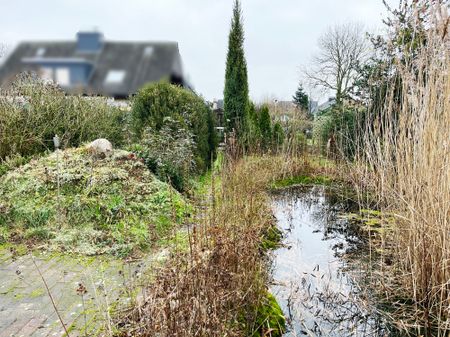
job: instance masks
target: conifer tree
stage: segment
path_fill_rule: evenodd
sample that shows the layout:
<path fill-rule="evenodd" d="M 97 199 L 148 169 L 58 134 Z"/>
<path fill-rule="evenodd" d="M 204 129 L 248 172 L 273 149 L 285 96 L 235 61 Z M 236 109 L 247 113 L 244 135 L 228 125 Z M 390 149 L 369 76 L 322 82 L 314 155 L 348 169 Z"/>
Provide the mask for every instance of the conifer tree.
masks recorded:
<path fill-rule="evenodd" d="M 277 148 L 281 146 L 283 143 L 285 136 L 283 128 L 279 121 L 274 124 L 272 135 L 274 144 Z"/>
<path fill-rule="evenodd" d="M 272 141 L 272 125 L 268 105 L 263 105 L 259 113 L 259 130 L 261 138 L 261 144 L 263 149 L 268 149 L 268 148 Z"/>
<path fill-rule="evenodd" d="M 238 137 L 245 136 L 248 129 L 248 111 L 249 97 L 247 67 L 244 50 L 244 32 L 243 27 L 241 6 L 239 0 L 234 0 L 233 17 L 231 21 L 231 27 L 229 35 L 228 49 L 226 65 L 224 97 L 224 107 L 226 123 L 228 130 L 236 130 Z"/>
<path fill-rule="evenodd" d="M 299 86 L 294 96 L 293 97 L 293 101 L 296 106 L 300 109 L 307 111 L 309 110 L 309 101 L 308 96 L 304 91 L 302 84 L 299 84 Z"/>

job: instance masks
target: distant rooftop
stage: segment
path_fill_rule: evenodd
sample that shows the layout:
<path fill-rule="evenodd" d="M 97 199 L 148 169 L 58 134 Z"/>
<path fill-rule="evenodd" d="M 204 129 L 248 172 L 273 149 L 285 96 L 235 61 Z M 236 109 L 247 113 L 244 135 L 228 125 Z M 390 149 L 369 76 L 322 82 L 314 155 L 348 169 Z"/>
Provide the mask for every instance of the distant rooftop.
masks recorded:
<path fill-rule="evenodd" d="M 55 81 L 68 92 L 79 92 L 87 94 L 117 97 L 126 97 L 134 93 L 144 84 L 165 79 L 175 84 L 186 85 L 183 75 L 181 58 L 177 42 L 153 42 L 111 41 L 105 40 L 103 34 L 99 32 L 79 32 L 75 41 L 42 41 L 22 42 L 17 47 L 8 57 L 0 68 L 0 86 L 9 85 L 16 75 L 24 71 L 35 72 L 44 78 Z"/>

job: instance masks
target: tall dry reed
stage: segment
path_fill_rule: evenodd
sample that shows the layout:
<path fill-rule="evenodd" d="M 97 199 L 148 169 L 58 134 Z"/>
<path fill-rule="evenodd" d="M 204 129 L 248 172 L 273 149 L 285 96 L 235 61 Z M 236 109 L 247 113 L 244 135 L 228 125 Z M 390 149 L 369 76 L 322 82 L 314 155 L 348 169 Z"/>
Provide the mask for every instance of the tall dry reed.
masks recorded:
<path fill-rule="evenodd" d="M 378 199 L 383 211 L 395 217 L 395 225 L 389 222 L 384 223 L 382 255 L 388 255 L 393 258 L 393 266 L 384 265 L 376 280 L 391 306 L 392 314 L 399 326 L 409 328 L 427 336 L 447 336 L 450 329 L 450 57 L 450 40 L 448 7 L 429 3 L 424 6 L 417 6 L 413 15 L 427 15 L 425 38 L 412 54 L 412 50 L 404 50 L 395 54 L 394 67 L 397 76 L 396 80 L 401 86 L 401 94 L 399 98 L 393 82 L 387 93 L 380 114 L 368 125 L 365 135 L 364 162 L 353 167 L 365 168 L 358 171 L 360 182 L 369 187 Z"/>

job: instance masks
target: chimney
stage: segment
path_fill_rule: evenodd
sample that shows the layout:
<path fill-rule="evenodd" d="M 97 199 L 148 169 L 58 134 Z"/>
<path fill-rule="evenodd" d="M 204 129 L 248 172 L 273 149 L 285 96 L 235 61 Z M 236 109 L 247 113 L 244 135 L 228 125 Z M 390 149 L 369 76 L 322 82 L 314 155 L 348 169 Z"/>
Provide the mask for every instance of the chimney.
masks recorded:
<path fill-rule="evenodd" d="M 77 35 L 77 51 L 80 52 L 93 53 L 97 52 L 102 48 L 103 40 L 103 35 L 101 32 L 91 31 L 89 31 L 84 32 L 78 32 Z"/>

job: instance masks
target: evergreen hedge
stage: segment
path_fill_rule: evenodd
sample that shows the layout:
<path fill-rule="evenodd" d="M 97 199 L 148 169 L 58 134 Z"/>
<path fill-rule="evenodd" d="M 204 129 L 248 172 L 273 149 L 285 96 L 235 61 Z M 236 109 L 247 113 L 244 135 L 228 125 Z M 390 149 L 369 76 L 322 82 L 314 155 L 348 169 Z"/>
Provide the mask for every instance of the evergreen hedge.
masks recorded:
<path fill-rule="evenodd" d="M 209 167 L 215 153 L 217 146 L 217 138 L 214 125 L 214 118 L 211 110 L 206 104 L 204 100 L 191 91 L 175 85 L 165 82 L 148 84 L 139 90 L 133 101 L 133 105 L 131 117 L 131 126 L 137 142 L 141 139 L 144 130 L 149 127 L 157 131 L 163 128 L 166 118 L 169 117 L 191 131 L 194 137 L 195 146 L 194 151 L 194 155 L 195 165 L 198 172 L 202 172 Z"/>

